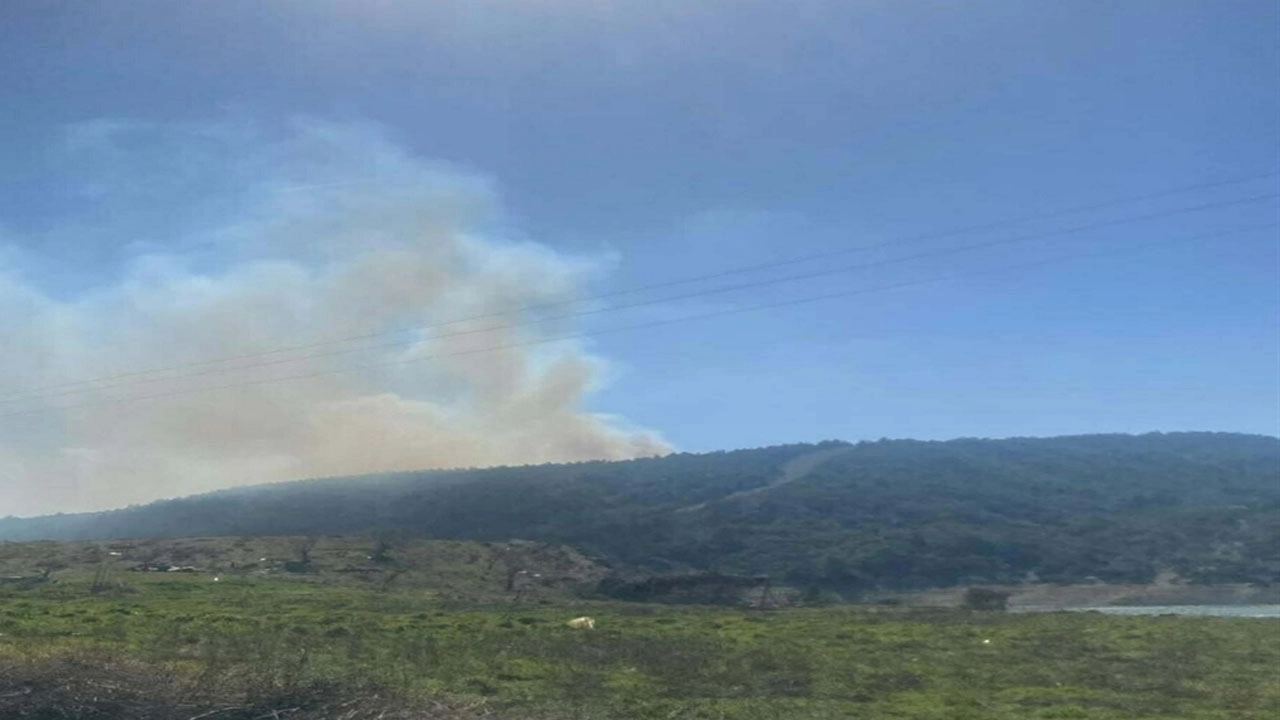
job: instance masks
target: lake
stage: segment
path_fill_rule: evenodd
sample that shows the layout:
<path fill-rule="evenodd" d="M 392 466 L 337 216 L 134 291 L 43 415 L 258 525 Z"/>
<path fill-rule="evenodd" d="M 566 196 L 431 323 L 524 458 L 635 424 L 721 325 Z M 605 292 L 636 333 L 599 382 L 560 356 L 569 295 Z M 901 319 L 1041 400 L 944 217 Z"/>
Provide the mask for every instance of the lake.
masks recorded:
<path fill-rule="evenodd" d="M 1257 618 L 1280 618 L 1280 605 L 1174 605 L 1172 606 L 1109 606 L 1070 608 L 1069 610 L 1075 612 L 1095 611 L 1107 614 L 1122 615 L 1158 615 L 1169 614 L 1189 616 L 1236 617 Z"/>

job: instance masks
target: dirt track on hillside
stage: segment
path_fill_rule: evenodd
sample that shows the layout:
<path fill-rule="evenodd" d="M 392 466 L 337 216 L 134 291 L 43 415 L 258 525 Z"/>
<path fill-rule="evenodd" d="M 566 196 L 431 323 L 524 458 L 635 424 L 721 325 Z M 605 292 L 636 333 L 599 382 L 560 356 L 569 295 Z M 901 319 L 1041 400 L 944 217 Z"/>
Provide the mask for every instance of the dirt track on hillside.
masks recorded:
<path fill-rule="evenodd" d="M 766 485 L 729 494 L 715 500 L 679 508 L 675 512 L 692 512 L 704 509 L 709 502 L 720 502 L 733 500 L 761 493 L 771 489 L 797 481 L 807 476 L 823 463 L 840 455 L 850 452 L 853 448 L 849 446 L 820 450 L 794 458 L 781 466 L 779 477 Z"/>

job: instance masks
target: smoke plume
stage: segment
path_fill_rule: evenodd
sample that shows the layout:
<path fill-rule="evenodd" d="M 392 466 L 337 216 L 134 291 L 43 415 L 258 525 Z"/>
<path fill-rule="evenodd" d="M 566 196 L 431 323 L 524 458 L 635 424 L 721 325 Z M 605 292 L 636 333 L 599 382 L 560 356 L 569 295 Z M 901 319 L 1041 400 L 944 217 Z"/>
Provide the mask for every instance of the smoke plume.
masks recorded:
<path fill-rule="evenodd" d="M 74 180 L 63 219 L 0 237 L 0 452 L 0 515 L 98 509 L 233 486 L 307 477 L 430 468 L 637 457 L 668 451 L 660 437 L 586 408 L 585 401 L 602 376 L 605 365 L 575 341 L 539 342 L 574 332 L 561 316 L 602 266 L 598 260 L 568 256 L 512 236 L 484 180 L 421 162 L 368 128 L 301 122 L 269 132 L 234 124 L 178 128 L 104 122 L 75 128 L 59 151 L 65 176 Z"/>

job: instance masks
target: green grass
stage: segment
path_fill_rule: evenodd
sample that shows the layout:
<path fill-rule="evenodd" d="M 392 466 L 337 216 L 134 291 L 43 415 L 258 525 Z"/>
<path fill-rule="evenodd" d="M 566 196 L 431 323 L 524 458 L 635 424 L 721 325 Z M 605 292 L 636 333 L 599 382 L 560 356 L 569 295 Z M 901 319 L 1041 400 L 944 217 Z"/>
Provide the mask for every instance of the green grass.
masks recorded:
<path fill-rule="evenodd" d="M 1271 719 L 1280 715 L 1280 621 L 1221 618 L 1121 617 L 1074 613 L 1010 614 L 849 606 L 761 611 L 560 601 L 514 605 L 449 602 L 425 588 L 378 592 L 358 587 L 251 577 L 128 575 L 128 587 L 93 596 L 86 576 L 28 588 L 0 587 L 0 656 L 42 657 L 101 648 L 178 672 L 243 677 L 278 686 L 325 680 L 388 687 L 410 694 L 468 700 L 522 717 L 545 715 L 578 718 L 912 718 L 931 719 L 1142 718 Z M 585 613 L 597 618 L 597 631 L 574 631 L 565 620 Z"/>

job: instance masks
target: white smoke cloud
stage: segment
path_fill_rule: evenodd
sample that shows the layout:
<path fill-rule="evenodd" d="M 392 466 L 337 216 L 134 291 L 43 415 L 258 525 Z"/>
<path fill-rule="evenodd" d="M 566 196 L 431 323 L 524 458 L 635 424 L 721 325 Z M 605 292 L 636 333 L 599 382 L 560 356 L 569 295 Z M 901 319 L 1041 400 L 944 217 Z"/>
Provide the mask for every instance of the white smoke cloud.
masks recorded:
<path fill-rule="evenodd" d="M 81 380 L 264 352 L 334 338 L 367 335 L 571 300 L 603 263 L 559 254 L 537 244 L 506 239 L 489 187 L 475 177 L 421 163 L 368 128 L 309 122 L 270 134 L 241 124 L 171 128 L 116 123 L 78 127 L 64 148 L 95 211 L 29 238 L 13 237 L 0 254 L 0 392 L 0 438 L 0 515 L 106 508 L 225 487 L 305 477 L 426 468 L 627 458 L 668 451 L 660 436 L 586 409 L 584 402 L 603 374 L 604 363 L 573 341 L 528 344 L 573 332 L 563 321 L 530 322 L 538 313 L 490 317 L 438 328 L 153 375 L 131 375 L 86 386 L 65 386 Z M 72 291 L 52 287 L 31 244 L 83 253 L 97 283 Z M 116 236 L 107 248 L 89 243 L 89 226 Z M 213 385 L 239 385 L 215 392 L 186 392 Z M 321 352 L 330 356 L 262 364 Z"/>

